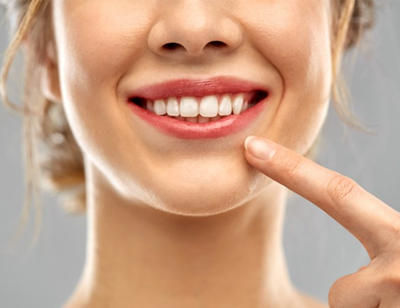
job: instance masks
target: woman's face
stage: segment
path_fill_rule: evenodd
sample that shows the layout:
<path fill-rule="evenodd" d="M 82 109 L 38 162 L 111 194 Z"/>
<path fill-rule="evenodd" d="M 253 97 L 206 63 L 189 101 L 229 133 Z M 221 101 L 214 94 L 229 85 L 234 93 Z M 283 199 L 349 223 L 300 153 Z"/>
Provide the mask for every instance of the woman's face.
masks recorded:
<path fill-rule="evenodd" d="M 53 0 L 52 5 L 56 51 L 62 102 L 73 133 L 85 156 L 85 163 L 90 164 L 110 187 L 126 200 L 135 200 L 169 212 L 187 215 L 208 215 L 223 212 L 245 203 L 265 189 L 271 183 L 266 177 L 249 166 L 245 159 L 243 143 L 246 136 L 255 135 L 268 138 L 304 154 L 312 145 L 324 120 L 329 100 L 331 79 L 330 28 L 330 0 L 203 0 L 190 1 L 180 0 Z M 256 118 L 238 132 L 217 138 L 186 139 L 164 133 L 133 113 L 128 102 L 129 96 L 140 88 L 176 80 L 205 80 L 220 76 L 237 78 L 255 83 L 268 90 L 268 95 Z"/>

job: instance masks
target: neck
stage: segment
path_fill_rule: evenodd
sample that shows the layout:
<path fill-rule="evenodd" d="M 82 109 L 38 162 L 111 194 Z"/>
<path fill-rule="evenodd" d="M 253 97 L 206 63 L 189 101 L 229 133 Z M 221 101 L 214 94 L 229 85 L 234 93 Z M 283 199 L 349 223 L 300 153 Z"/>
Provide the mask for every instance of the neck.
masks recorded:
<path fill-rule="evenodd" d="M 288 274 L 282 244 L 282 232 L 286 198 L 286 189 L 274 183 L 249 202 L 237 208 L 218 215 L 203 217 L 188 217 L 170 214 L 139 203 L 128 203 L 108 188 L 92 182 L 88 190 L 88 242 L 85 269 L 74 297 L 87 304 L 79 307 L 163 307 L 167 308 L 194 307 L 255 307 L 286 307 L 294 291 Z"/>

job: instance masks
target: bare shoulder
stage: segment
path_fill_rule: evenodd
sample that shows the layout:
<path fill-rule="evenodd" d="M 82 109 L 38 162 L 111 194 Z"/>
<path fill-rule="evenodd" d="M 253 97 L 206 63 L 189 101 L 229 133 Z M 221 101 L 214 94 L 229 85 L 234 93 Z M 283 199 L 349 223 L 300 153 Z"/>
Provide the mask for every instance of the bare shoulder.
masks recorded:
<path fill-rule="evenodd" d="M 329 308 L 329 306 L 328 304 L 317 299 L 301 292 L 299 291 L 297 291 L 298 295 L 297 304 L 293 305 L 296 307 L 307 308 Z M 301 305 L 298 304 L 301 303 Z"/>

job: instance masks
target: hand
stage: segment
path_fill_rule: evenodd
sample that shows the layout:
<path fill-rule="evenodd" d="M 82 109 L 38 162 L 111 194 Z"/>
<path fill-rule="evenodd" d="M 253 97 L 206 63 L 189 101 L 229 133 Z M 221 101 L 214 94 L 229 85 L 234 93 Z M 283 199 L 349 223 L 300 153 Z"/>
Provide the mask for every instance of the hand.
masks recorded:
<path fill-rule="evenodd" d="M 330 289 L 329 296 L 329 304 L 331 308 L 400 308 L 400 213 L 363 189 L 351 179 L 323 167 L 291 150 L 265 139 L 256 137 L 247 137 L 245 144 L 246 149 L 245 156 L 249 163 L 267 176 L 307 199 L 319 207 L 349 231 L 360 241 L 367 251 L 371 260 L 368 266 L 363 267 L 355 273 L 339 278 Z"/>

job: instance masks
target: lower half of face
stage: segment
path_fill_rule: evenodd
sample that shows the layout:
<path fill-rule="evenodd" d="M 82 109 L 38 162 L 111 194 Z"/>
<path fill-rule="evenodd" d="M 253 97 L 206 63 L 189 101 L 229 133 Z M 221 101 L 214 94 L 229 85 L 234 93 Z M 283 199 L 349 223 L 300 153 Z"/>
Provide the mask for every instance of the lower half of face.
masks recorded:
<path fill-rule="evenodd" d="M 254 135 L 271 139 L 304 155 L 313 144 L 326 117 L 331 80 L 329 1 L 313 0 L 277 1 L 182 1 L 178 2 L 121 0 L 117 3 L 106 0 L 89 1 L 67 0 L 56 0 L 53 7 L 53 13 L 59 65 L 62 99 L 71 128 L 89 164 L 98 176 L 124 200 L 137 200 L 152 207 L 180 215 L 214 215 L 247 203 L 267 187 L 272 182 L 246 162 L 243 143 L 247 136 Z M 213 78 L 222 76 L 239 78 L 266 86 L 267 95 L 253 120 L 236 132 L 213 138 L 184 138 L 162 132 L 132 112 L 127 94 L 139 88 L 178 79 L 192 80 Z"/>

